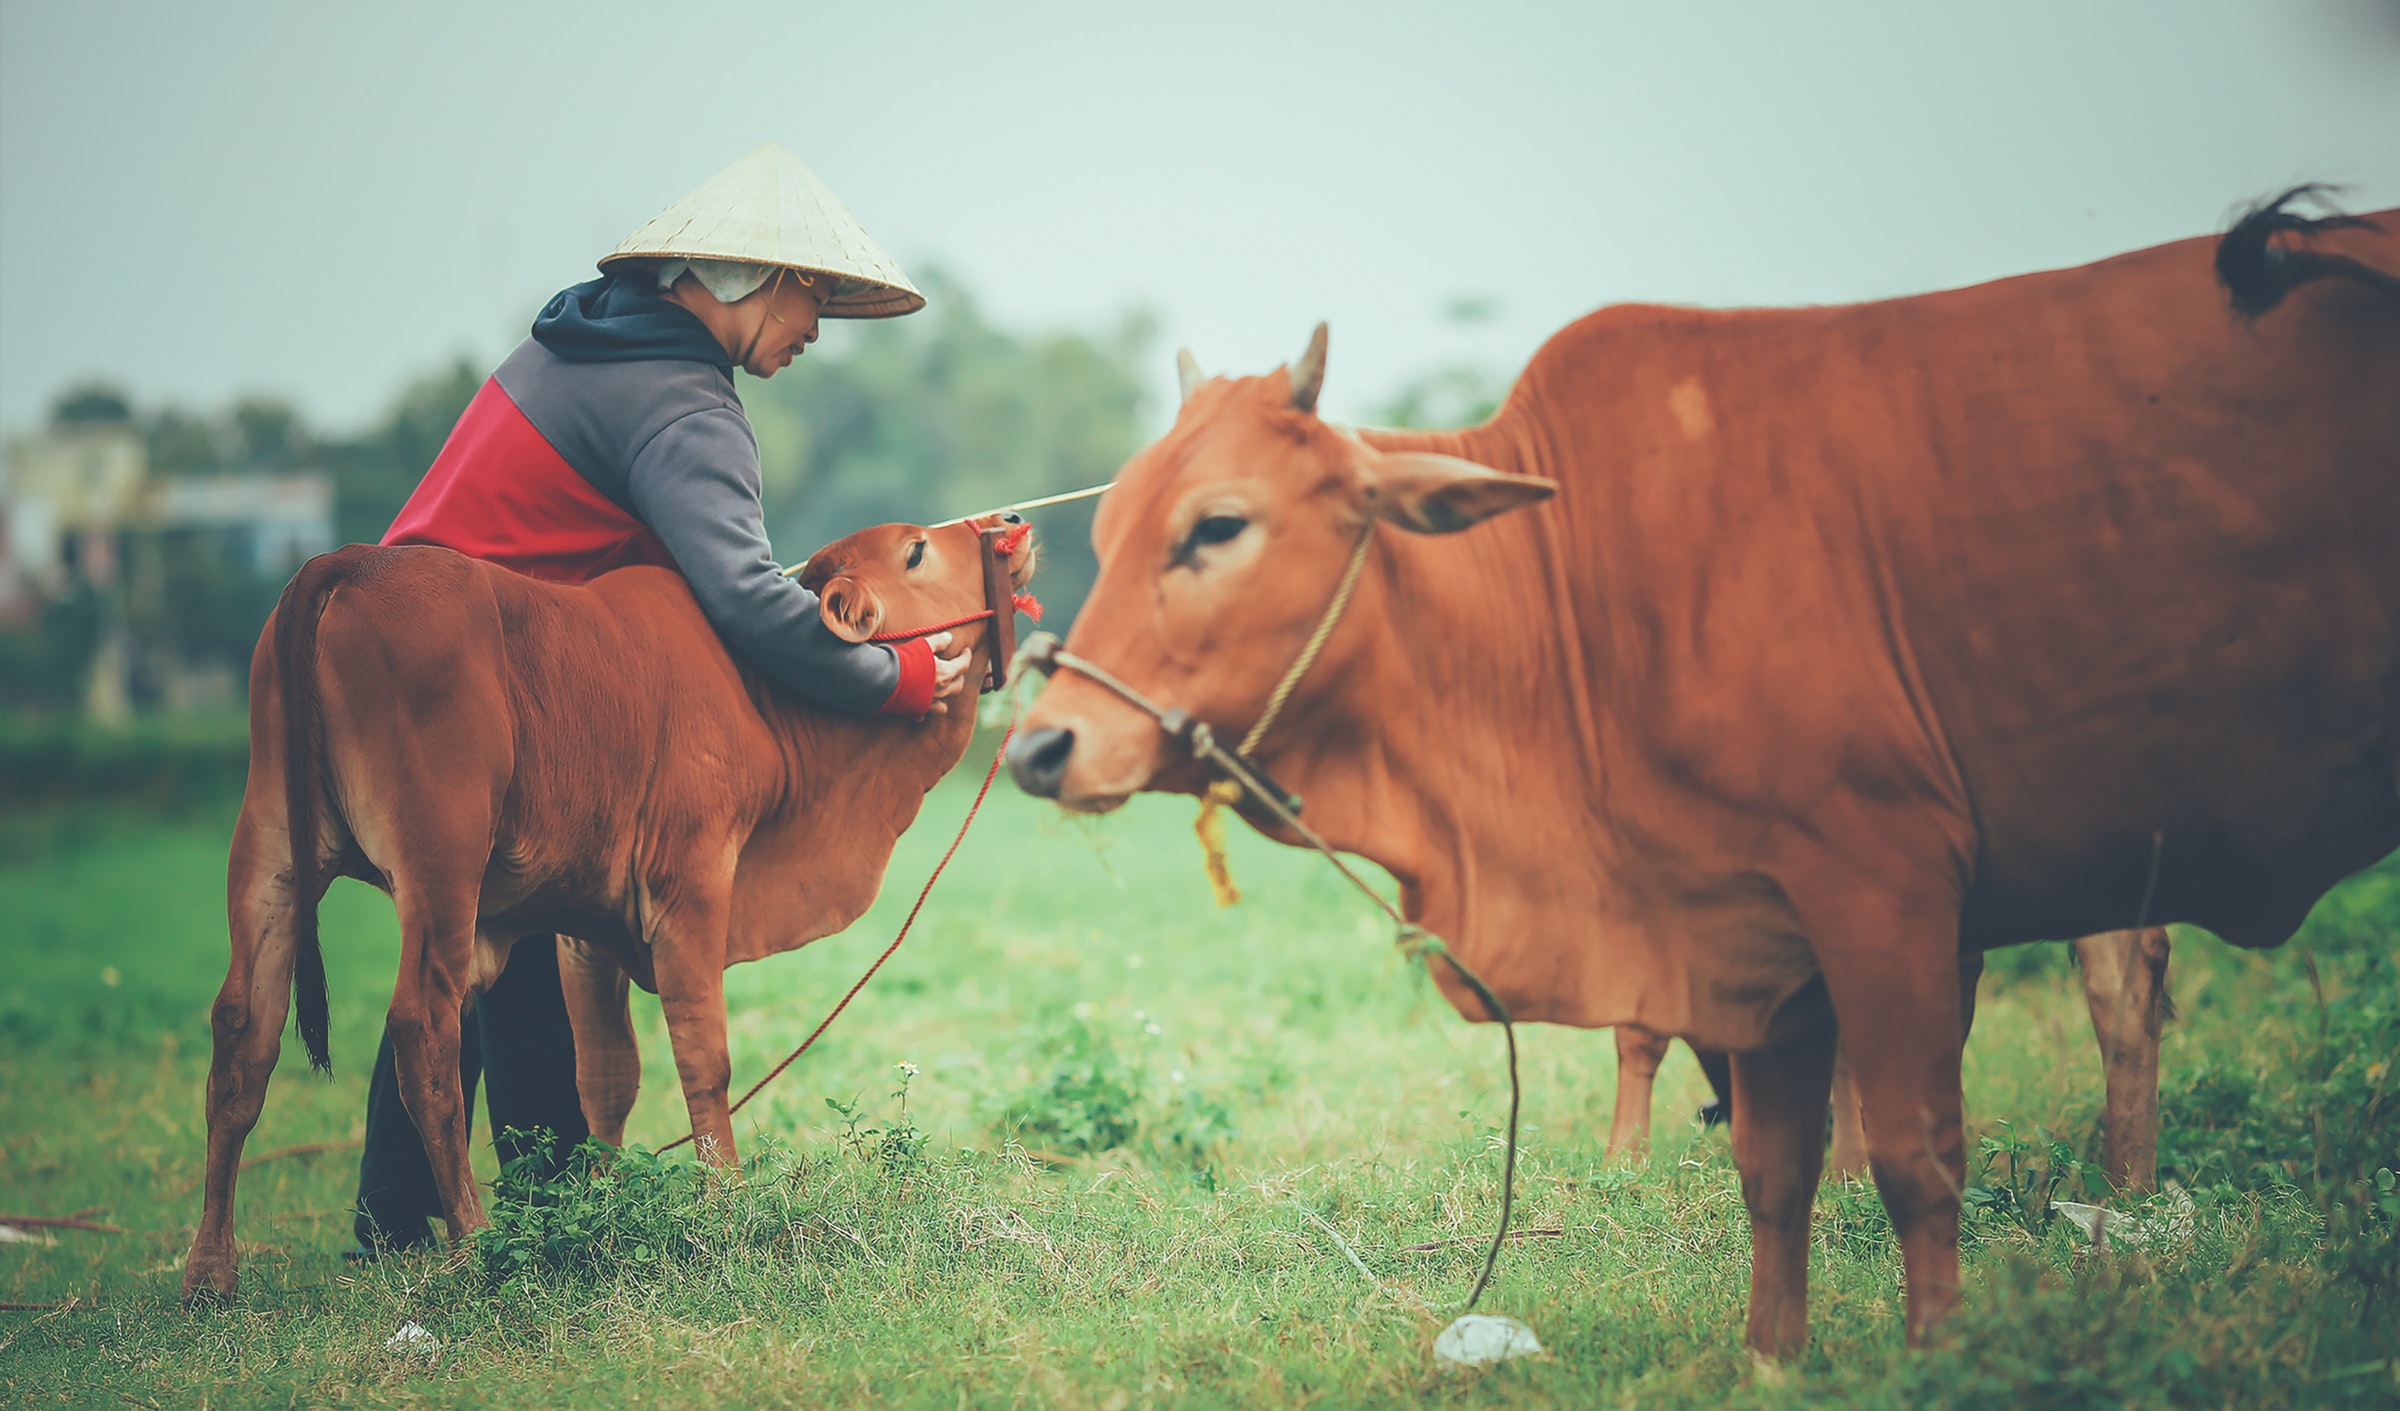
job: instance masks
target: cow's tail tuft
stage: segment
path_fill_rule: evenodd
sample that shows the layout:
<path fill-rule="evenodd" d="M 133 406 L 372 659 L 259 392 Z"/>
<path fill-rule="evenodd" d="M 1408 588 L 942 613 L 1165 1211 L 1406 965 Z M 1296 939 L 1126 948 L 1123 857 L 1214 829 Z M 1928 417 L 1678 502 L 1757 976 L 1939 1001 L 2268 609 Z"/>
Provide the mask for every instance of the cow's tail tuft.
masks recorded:
<path fill-rule="evenodd" d="M 2343 254 L 2313 251 L 2278 243 L 2276 237 L 2345 228 L 2381 229 L 2373 221 L 2341 212 L 2330 199 L 2338 189 L 2322 182 L 2299 185 L 2245 208 L 2218 242 L 2215 257 L 2216 273 L 2237 316 L 2253 320 L 2277 306 L 2294 288 L 2329 276 L 2348 279 L 2400 299 L 2400 277 Z M 2311 217 L 2289 209 L 2296 202 L 2311 202 L 2326 213 Z"/>
<path fill-rule="evenodd" d="M 288 582 L 276 608 L 274 649 L 283 720 L 286 821 L 291 843 L 294 1009 L 298 1030 L 313 1069 L 330 1074 L 328 987 L 318 928 L 318 904 L 325 885 L 318 848 L 323 732 L 316 659 L 319 622 L 328 599 L 349 573 L 349 565 L 333 554 L 312 559 Z"/>

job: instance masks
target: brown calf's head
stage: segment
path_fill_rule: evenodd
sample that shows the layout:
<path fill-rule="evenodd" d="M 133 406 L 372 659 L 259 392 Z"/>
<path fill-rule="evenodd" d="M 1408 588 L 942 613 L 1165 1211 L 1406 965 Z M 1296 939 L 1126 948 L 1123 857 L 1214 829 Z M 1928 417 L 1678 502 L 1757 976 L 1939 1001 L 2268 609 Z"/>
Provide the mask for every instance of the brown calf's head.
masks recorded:
<path fill-rule="evenodd" d="M 931 528 L 905 524 L 883 524 L 854 532 L 811 555 L 799 576 L 801 585 L 820 595 L 822 617 L 829 630 L 848 641 L 863 642 L 882 634 L 919 634 L 925 629 L 972 615 L 987 606 L 979 536 L 986 527 L 1004 527 L 1011 590 L 1021 592 L 1033 576 L 1037 555 L 1029 527 L 1013 512 Z M 986 622 L 956 628 L 960 633 L 990 631 Z"/>
<path fill-rule="evenodd" d="M 1186 710 L 1231 744 L 1252 722 L 1319 622 L 1361 537 L 1381 523 L 1415 534 L 1451 533 L 1552 494 L 1551 481 L 1501 473 L 1454 457 L 1414 451 L 1380 451 L 1314 413 L 1325 365 L 1326 329 L 1320 324 L 1300 360 L 1263 377 L 1204 379 L 1187 352 L 1178 356 L 1185 400 L 1173 429 L 1127 464 L 1099 506 L 1092 531 L 1101 571 L 1066 644 L 1161 706 Z M 1083 811 L 1106 811 L 1145 788 L 1192 788 L 1196 782 L 1150 717 L 1080 674 L 1061 670 L 1033 708 L 1008 754 L 1012 772 L 1025 790 Z M 1335 689 L 1368 633 L 1346 618 L 1292 702 L 1303 714 L 1310 694 Z M 1351 619 L 1373 613 L 1371 586 L 1362 585 Z"/>

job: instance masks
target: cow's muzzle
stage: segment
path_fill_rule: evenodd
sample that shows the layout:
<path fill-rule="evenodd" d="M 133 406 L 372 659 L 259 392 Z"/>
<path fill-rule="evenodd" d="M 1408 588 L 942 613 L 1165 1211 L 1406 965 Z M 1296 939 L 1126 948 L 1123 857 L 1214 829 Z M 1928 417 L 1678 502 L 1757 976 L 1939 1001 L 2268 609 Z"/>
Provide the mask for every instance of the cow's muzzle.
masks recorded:
<path fill-rule="evenodd" d="M 1076 743 L 1072 729 L 1051 727 L 1028 731 L 1017 736 L 1007 748 L 1007 762 L 1012 776 L 1022 790 L 1037 797 L 1057 799 Z"/>

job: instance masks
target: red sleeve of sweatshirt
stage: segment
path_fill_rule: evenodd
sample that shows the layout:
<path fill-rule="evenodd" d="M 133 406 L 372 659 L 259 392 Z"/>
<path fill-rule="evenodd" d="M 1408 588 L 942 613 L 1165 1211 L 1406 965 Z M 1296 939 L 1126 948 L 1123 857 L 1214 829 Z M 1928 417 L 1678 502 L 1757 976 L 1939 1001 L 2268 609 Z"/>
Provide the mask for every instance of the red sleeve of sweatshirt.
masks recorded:
<path fill-rule="evenodd" d="M 899 665 L 899 681 L 888 698 L 880 705 L 878 713 L 914 719 L 925 716 L 933 702 L 936 683 L 935 655 L 924 639 L 914 638 L 892 645 Z"/>

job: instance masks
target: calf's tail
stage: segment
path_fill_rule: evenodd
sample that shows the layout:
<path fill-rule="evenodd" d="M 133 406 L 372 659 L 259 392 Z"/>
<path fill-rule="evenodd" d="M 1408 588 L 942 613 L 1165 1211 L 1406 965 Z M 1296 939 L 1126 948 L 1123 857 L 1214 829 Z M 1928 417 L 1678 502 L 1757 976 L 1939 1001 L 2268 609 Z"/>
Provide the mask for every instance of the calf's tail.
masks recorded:
<path fill-rule="evenodd" d="M 328 989 L 318 930 L 318 904 L 325 885 L 318 848 L 323 728 L 316 659 L 319 623 L 328 599 L 349 575 L 349 565 L 335 554 L 312 559 L 287 583 L 276 608 L 274 652 L 284 730 L 283 742 L 286 818 L 292 852 L 294 1011 L 299 1032 L 312 1068 L 330 1074 Z"/>
<path fill-rule="evenodd" d="M 2276 237 L 2347 228 L 2381 229 L 2372 221 L 2340 212 L 2329 200 L 2334 188 L 2321 183 L 2299 185 L 2247 208 L 2220 239 L 2215 254 L 2215 270 L 2237 315 L 2252 320 L 2274 308 L 2296 287 L 2325 278 L 2343 278 L 2400 299 L 2400 277 L 2341 253 L 2314 251 L 2276 242 Z M 2296 201 L 2312 201 L 2328 214 L 2307 217 L 2288 208 Z"/>

